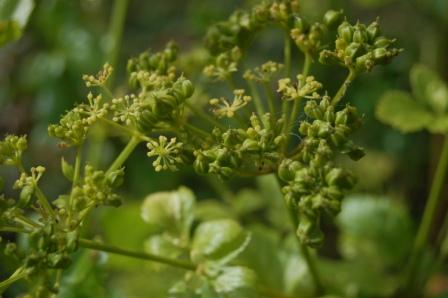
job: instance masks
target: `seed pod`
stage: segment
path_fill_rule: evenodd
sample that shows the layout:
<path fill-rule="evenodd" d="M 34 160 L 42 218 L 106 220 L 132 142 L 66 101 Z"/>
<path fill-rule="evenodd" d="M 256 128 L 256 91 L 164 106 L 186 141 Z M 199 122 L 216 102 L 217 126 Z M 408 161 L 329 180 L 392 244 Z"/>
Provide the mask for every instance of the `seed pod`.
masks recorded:
<path fill-rule="evenodd" d="M 349 23 L 345 21 L 338 27 L 338 35 L 348 44 L 352 42 L 353 30 L 352 26 Z"/>
<path fill-rule="evenodd" d="M 369 41 L 372 42 L 379 36 L 380 32 L 379 24 L 376 20 L 375 22 L 373 22 L 368 26 L 366 30 L 367 32 L 368 38 L 369 36 Z"/>
<path fill-rule="evenodd" d="M 316 248 L 320 246 L 324 239 L 324 235 L 320 228 L 319 223 L 319 216 L 317 215 L 313 218 L 305 214 L 301 213 L 299 217 L 299 224 L 296 233 L 301 242 L 311 247 Z"/>
<path fill-rule="evenodd" d="M 339 24 L 341 20 L 343 15 L 343 11 L 342 10 L 336 11 L 334 10 L 330 10 L 326 12 L 323 18 L 323 21 L 325 25 L 329 27 L 333 27 Z"/>
<path fill-rule="evenodd" d="M 359 52 L 361 45 L 359 43 L 353 42 L 352 43 L 351 42 L 347 48 L 346 48 L 344 53 L 346 57 L 354 58 Z"/>
<path fill-rule="evenodd" d="M 374 42 L 374 46 L 377 48 L 386 48 L 391 45 L 394 41 L 394 40 L 389 39 L 385 38 L 387 37 L 381 36 L 377 38 L 376 38 Z"/>
<path fill-rule="evenodd" d="M 362 44 L 367 41 L 367 36 L 365 31 L 358 29 L 356 29 L 353 34 L 353 42 L 360 43 L 358 44 Z"/>

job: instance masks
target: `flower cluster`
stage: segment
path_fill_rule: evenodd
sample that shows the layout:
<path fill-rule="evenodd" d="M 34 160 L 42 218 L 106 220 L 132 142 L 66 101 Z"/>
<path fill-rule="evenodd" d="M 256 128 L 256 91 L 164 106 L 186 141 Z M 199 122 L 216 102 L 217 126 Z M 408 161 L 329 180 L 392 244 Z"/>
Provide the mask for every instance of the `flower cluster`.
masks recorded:
<path fill-rule="evenodd" d="M 335 50 L 323 50 L 320 54 L 319 61 L 324 64 L 338 64 L 355 71 L 359 73 L 370 71 L 375 65 L 388 63 L 394 57 L 401 52 L 401 49 L 389 47 L 396 41 L 393 39 L 389 39 L 382 35 L 381 36 L 378 20 L 367 26 L 359 22 L 353 25 L 346 21 L 340 24 L 337 29 L 338 35 L 335 44 Z"/>
<path fill-rule="evenodd" d="M 223 98 L 217 99 L 219 98 L 214 98 L 209 101 L 210 105 L 214 107 L 211 111 L 219 118 L 225 117 L 230 118 L 234 117 L 237 111 L 245 106 L 252 100 L 251 96 L 245 95 L 245 90 L 241 89 L 237 89 L 239 90 L 234 90 L 234 98 L 231 104 Z"/>

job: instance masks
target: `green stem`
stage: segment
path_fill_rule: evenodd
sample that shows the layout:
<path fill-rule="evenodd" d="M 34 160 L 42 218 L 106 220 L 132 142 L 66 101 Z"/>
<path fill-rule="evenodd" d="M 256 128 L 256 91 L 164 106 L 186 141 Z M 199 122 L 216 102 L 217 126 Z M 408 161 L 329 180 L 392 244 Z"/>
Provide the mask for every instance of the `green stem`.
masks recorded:
<path fill-rule="evenodd" d="M 346 93 L 347 90 L 351 83 L 356 77 L 356 72 L 350 68 L 349 73 L 341 86 L 333 98 L 331 103 L 334 106 L 343 98 Z"/>
<path fill-rule="evenodd" d="M 128 158 L 130 155 L 141 141 L 139 137 L 134 135 L 129 141 L 125 148 L 122 151 L 106 172 L 106 175 L 120 168 Z"/>
<path fill-rule="evenodd" d="M 206 113 L 202 110 L 197 108 L 190 104 L 191 103 L 186 102 L 185 104 L 187 108 L 189 108 L 195 115 L 204 120 L 208 122 L 213 125 L 222 129 L 223 129 L 227 128 L 222 124 L 213 118 L 213 117 Z"/>
<path fill-rule="evenodd" d="M 0 232 L 4 232 L 21 233 L 27 233 L 29 232 L 25 230 L 25 229 L 17 227 L 11 227 L 3 226 L 5 227 L 0 227 Z"/>
<path fill-rule="evenodd" d="M 205 131 L 193 125 L 186 122 L 182 124 L 187 128 L 187 129 L 201 137 L 207 138 L 211 135 Z"/>
<path fill-rule="evenodd" d="M 319 295 L 324 293 L 324 291 L 320 277 L 312 255 L 310 254 L 307 246 L 302 243 L 298 237 L 295 237 L 297 241 L 298 247 L 306 263 L 315 287 L 317 293 L 315 294 Z M 283 199 L 285 207 L 288 213 L 292 227 L 294 235 L 296 235 L 295 231 L 298 225 L 298 220 L 296 212 L 291 208 L 288 205 L 285 199 Z M 281 182 L 279 176 L 272 176 L 279 188 L 281 188 Z"/>
<path fill-rule="evenodd" d="M 413 292 L 413 287 L 419 266 L 420 260 L 425 248 L 428 244 L 431 228 L 437 211 L 437 207 L 439 206 L 442 199 L 441 195 L 446 177 L 448 165 L 448 136 L 444 136 L 443 145 L 439 160 L 433 180 L 421 222 L 415 240 L 413 249 L 409 263 L 407 280 L 405 286 L 409 293 Z"/>
<path fill-rule="evenodd" d="M 82 247 L 94 250 L 102 251 L 134 258 L 145 260 L 152 261 L 179 268 L 192 271 L 196 270 L 196 266 L 190 262 L 173 259 L 141 252 L 132 251 L 105 244 L 90 240 L 81 238 L 79 241 L 79 245 Z"/>
<path fill-rule="evenodd" d="M 290 38 L 288 30 L 287 29 L 284 38 L 284 57 L 285 75 L 286 77 L 290 77 L 291 75 L 291 38 Z"/>
<path fill-rule="evenodd" d="M 42 206 L 46 213 L 47 213 L 51 216 L 50 217 L 54 218 L 56 217 L 56 213 L 55 212 L 51 206 L 48 199 L 46 197 L 40 188 L 36 185 L 35 186 L 35 194 L 41 206 Z"/>
<path fill-rule="evenodd" d="M 68 206 L 69 214 L 68 218 L 71 218 L 71 214 L 73 205 L 73 198 L 74 188 L 78 185 L 79 177 L 80 179 L 80 174 L 82 158 L 82 145 L 79 145 L 77 148 L 75 160 L 75 164 L 73 176 L 72 187 L 69 199 Z"/>
<path fill-rule="evenodd" d="M 247 82 L 252 96 L 254 100 L 254 102 L 255 108 L 259 117 L 260 117 L 265 114 L 264 106 L 257 88 L 253 81 L 248 80 Z"/>
<path fill-rule="evenodd" d="M 107 59 L 112 67 L 116 66 L 121 42 L 123 34 L 124 24 L 126 16 L 129 0 L 115 0 L 112 12 L 111 20 L 109 26 L 109 36 L 111 44 L 109 51 L 107 55 Z M 108 79 L 108 84 L 111 85 L 113 80 L 113 75 Z"/>
<path fill-rule="evenodd" d="M 268 102 L 269 110 L 271 114 L 272 119 L 275 119 L 276 114 L 275 101 L 275 97 L 273 93 L 271 85 L 270 86 L 269 82 L 263 82 L 263 86 L 267 96 Z"/>
<path fill-rule="evenodd" d="M 288 144 L 291 137 L 291 133 L 294 128 L 294 123 L 299 114 L 301 99 L 303 98 L 299 98 L 295 100 L 294 101 L 294 102 L 291 114 L 289 120 L 285 118 L 285 132 L 291 132 L 286 134 L 285 149 L 288 150 Z M 305 53 L 304 65 L 303 66 L 302 75 L 306 78 L 309 72 L 311 64 L 312 64 L 312 58 L 310 54 Z M 290 130 L 289 126 L 291 126 Z"/>
<path fill-rule="evenodd" d="M 20 267 L 7 279 L 3 281 L 0 282 L 0 293 L 2 292 L 8 287 L 12 284 L 26 277 L 27 275 L 27 274 L 22 267 Z"/>
<path fill-rule="evenodd" d="M 101 118 L 102 121 L 112 127 L 122 131 L 126 134 L 128 135 L 132 135 L 136 136 L 142 140 L 143 141 L 150 141 L 151 139 L 146 136 L 142 134 L 138 131 L 119 124 L 109 119 L 105 118 Z"/>

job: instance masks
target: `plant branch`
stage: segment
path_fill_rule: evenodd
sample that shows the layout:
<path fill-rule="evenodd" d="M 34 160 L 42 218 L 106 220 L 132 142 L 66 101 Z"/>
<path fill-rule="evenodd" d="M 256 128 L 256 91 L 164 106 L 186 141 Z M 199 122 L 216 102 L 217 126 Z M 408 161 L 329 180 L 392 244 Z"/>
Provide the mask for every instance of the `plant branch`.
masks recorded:
<path fill-rule="evenodd" d="M 130 155 L 141 141 L 139 137 L 135 135 L 133 135 L 126 146 L 119 155 L 109 168 L 106 173 L 106 175 L 120 168 L 128 158 Z"/>
<path fill-rule="evenodd" d="M 0 293 L 1 293 L 12 284 L 26 277 L 27 275 L 23 267 L 20 267 L 8 278 L 5 280 L 0 282 Z"/>
<path fill-rule="evenodd" d="M 356 72 L 350 68 L 349 73 L 341 86 L 333 98 L 331 103 L 334 107 L 344 96 L 348 88 L 352 82 L 356 77 Z"/>
<path fill-rule="evenodd" d="M 199 109 L 195 107 L 191 104 L 187 102 L 185 102 L 186 107 L 192 111 L 195 115 L 204 120 L 207 122 L 208 122 L 214 126 L 218 127 L 222 129 L 223 129 L 227 128 L 222 124 L 216 120 L 211 116 L 200 109 Z"/>
<path fill-rule="evenodd" d="M 443 189 L 448 167 L 448 136 L 444 136 L 443 147 L 440 155 L 439 160 L 433 180 L 421 222 L 415 240 L 413 249 L 409 263 L 407 278 L 405 282 L 405 288 L 411 293 L 413 288 L 421 257 L 424 250 L 428 243 L 431 228 L 436 214 L 437 208 L 440 204 L 442 198 L 441 193 Z"/>
<path fill-rule="evenodd" d="M 183 269 L 192 271 L 196 270 L 196 266 L 193 264 L 187 261 L 178 260 L 150 254 L 146 253 L 129 250 L 124 249 L 94 241 L 86 239 L 81 238 L 79 241 L 79 245 L 82 247 L 94 250 L 102 251 L 120 255 L 139 259 L 151 261 Z"/>

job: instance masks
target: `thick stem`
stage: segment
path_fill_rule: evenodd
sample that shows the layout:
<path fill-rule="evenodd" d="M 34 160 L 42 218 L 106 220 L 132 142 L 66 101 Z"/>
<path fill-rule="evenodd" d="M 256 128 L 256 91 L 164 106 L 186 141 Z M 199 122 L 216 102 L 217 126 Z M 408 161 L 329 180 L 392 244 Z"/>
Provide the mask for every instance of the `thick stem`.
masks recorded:
<path fill-rule="evenodd" d="M 297 228 L 298 224 L 298 220 L 296 212 L 291 208 L 288 205 L 285 199 L 283 199 L 285 207 L 289 216 L 292 227 L 292 230 L 296 237 L 297 242 L 300 253 L 301 252 L 302 256 L 306 263 L 312 279 L 316 290 L 316 294 L 319 295 L 324 293 L 324 291 L 320 277 L 312 255 L 310 254 L 307 246 L 303 244 L 297 236 L 295 232 Z M 281 182 L 279 176 L 271 176 L 275 179 L 277 184 L 280 189 L 281 187 Z"/>
<path fill-rule="evenodd" d="M 151 261 L 183 269 L 192 271 L 196 270 L 196 266 L 190 262 L 173 259 L 141 252 L 132 251 L 105 244 L 90 240 L 81 238 L 79 241 L 79 245 L 82 247 L 94 250 L 102 251 L 134 258 Z"/>
<path fill-rule="evenodd" d="M 351 83 L 356 77 L 356 73 L 354 70 L 350 69 L 348 74 L 345 80 L 333 98 L 331 103 L 334 106 L 343 98 L 346 93 L 347 90 Z"/>
<path fill-rule="evenodd" d="M 129 141 L 125 148 L 123 150 L 109 168 L 106 173 L 106 175 L 120 168 L 128 158 L 130 155 L 141 141 L 139 137 L 134 135 Z"/>
<path fill-rule="evenodd" d="M 405 285 L 410 294 L 412 292 L 421 257 L 426 246 L 427 246 L 433 221 L 436 215 L 437 209 L 442 199 L 440 195 L 443 189 L 444 183 L 446 177 L 448 165 L 448 136 L 444 136 L 444 143 L 431 187 L 421 222 L 415 239 L 414 246 L 409 263 L 407 280 Z"/>

